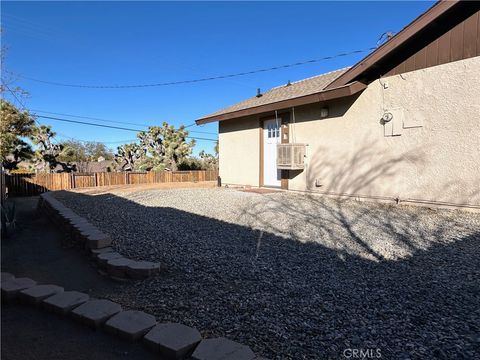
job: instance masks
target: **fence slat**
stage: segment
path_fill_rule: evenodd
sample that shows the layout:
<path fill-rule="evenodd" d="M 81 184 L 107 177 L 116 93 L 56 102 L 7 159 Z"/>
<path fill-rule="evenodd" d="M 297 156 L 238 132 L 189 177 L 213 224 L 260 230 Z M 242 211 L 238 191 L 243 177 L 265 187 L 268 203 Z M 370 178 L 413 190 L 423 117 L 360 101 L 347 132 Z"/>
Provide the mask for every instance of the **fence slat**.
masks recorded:
<path fill-rule="evenodd" d="M 46 191 L 63 190 L 77 188 L 134 184 L 166 183 L 177 182 L 194 182 L 213 181 L 217 179 L 218 175 L 218 170 L 197 170 L 195 171 L 186 171 L 134 172 L 116 173 L 112 172 L 96 173 L 67 173 L 23 174 L 4 174 L 3 184 L 8 190 L 9 196 L 28 196 L 37 195 Z"/>

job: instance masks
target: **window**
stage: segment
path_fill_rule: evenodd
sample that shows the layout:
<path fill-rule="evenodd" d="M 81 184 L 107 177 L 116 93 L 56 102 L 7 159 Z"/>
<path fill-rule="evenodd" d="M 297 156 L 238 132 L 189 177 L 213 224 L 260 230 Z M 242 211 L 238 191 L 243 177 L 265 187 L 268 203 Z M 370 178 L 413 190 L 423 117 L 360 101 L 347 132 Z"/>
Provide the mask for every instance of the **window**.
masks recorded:
<path fill-rule="evenodd" d="M 271 124 L 267 125 L 267 138 L 280 138 L 280 126 L 277 124 Z"/>

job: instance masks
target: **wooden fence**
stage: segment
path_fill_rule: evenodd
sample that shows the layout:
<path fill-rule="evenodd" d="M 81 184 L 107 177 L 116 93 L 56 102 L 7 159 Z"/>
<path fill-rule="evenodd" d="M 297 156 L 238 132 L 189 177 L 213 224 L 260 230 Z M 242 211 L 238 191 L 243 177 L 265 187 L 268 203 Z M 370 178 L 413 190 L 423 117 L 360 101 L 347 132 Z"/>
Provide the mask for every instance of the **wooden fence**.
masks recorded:
<path fill-rule="evenodd" d="M 3 167 L 0 163 L 0 205 L 3 207 L 6 197 L 6 175 L 4 171 Z M 2 230 L 3 232 L 3 228 L 2 226 Z M 4 209 L 0 210 L 3 211 L 3 210 Z"/>
<path fill-rule="evenodd" d="M 104 186 L 117 185 L 186 182 L 193 182 L 216 181 L 218 176 L 218 170 L 199 170 L 195 171 L 132 172 L 112 172 L 90 173 L 63 173 L 41 174 L 9 174 L 5 175 L 5 182 L 9 196 L 24 196 L 37 195 L 44 192 L 56 190 L 65 190 L 78 188 Z"/>

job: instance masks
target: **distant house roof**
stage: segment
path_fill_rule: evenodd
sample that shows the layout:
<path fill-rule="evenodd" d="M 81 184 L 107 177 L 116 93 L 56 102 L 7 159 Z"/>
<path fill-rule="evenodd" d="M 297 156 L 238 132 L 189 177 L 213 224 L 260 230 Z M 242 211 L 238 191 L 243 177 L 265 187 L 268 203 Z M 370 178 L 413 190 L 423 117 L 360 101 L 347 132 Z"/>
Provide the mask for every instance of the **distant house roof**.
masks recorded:
<path fill-rule="evenodd" d="M 74 164 L 76 169 L 75 171 L 81 173 L 103 172 L 107 172 L 108 170 L 113 171 L 115 168 L 115 164 L 113 160 L 103 160 L 101 161 L 91 161 L 73 162 L 70 164 Z M 51 172 L 60 172 L 65 171 L 61 165 L 57 165 Z"/>
<path fill-rule="evenodd" d="M 418 51 L 443 34 L 448 29 L 475 13 L 480 8 L 480 2 L 468 1 L 439 1 L 384 44 L 379 47 L 352 67 L 338 70 L 296 82 L 288 86 L 284 85 L 267 91 L 260 97 L 253 97 L 196 120 L 197 125 L 211 122 L 232 119 L 284 109 L 294 106 L 303 105 L 353 95 L 365 89 L 369 83 L 388 73 L 392 68 L 415 55 Z M 413 66 L 413 69 L 424 67 L 420 62 L 418 67 Z"/>
<path fill-rule="evenodd" d="M 109 167 L 112 172 L 115 167 L 115 164 L 113 160 L 104 160 L 100 161 L 90 161 L 86 163 L 84 163 L 85 169 L 88 172 L 106 172 Z M 78 168 L 81 167 L 81 163 L 76 163 Z M 80 170 L 82 169 L 77 169 Z"/>

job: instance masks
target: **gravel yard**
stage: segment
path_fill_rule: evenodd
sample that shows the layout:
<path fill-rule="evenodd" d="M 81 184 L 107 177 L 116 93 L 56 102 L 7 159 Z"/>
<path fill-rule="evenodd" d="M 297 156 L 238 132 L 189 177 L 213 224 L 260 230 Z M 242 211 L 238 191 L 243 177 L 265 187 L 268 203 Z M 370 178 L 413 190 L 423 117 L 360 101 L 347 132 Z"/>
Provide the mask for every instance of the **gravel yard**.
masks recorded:
<path fill-rule="evenodd" d="M 225 189 L 177 189 L 91 195 L 65 192 L 56 193 L 57 198 L 112 236 L 116 250 L 129 257 L 162 262 L 166 269 L 161 275 L 144 281 L 134 282 L 124 290 L 106 295 L 111 300 L 155 314 L 162 321 L 181 322 L 198 328 L 204 336 L 224 336 L 250 346 L 257 354 L 276 359 L 346 359 L 353 349 L 372 349 L 386 359 L 430 359 L 477 358 L 480 354 L 480 214 L 415 207 L 385 205 L 283 193 L 257 194 Z"/>

